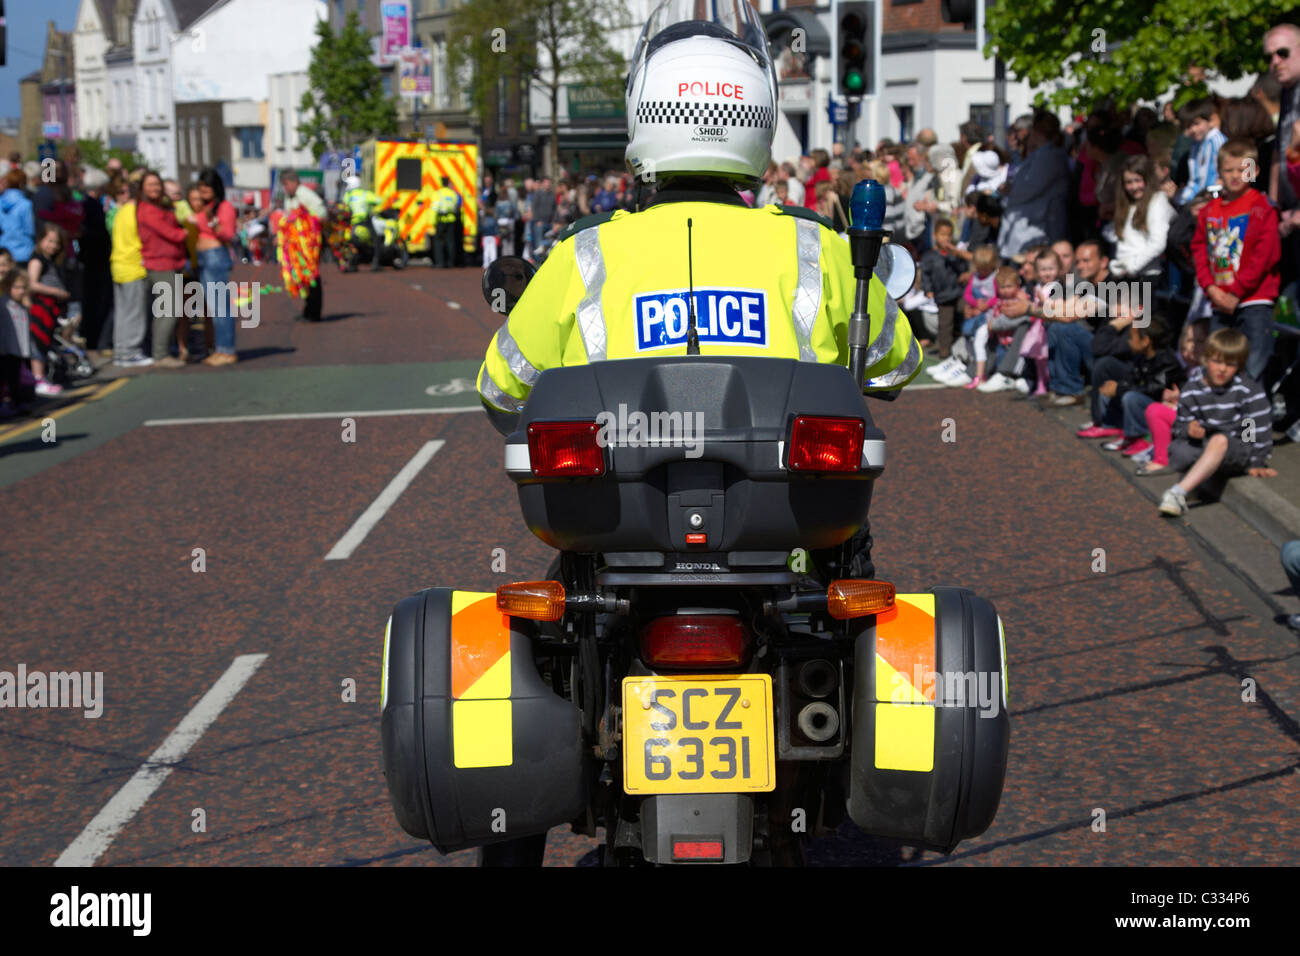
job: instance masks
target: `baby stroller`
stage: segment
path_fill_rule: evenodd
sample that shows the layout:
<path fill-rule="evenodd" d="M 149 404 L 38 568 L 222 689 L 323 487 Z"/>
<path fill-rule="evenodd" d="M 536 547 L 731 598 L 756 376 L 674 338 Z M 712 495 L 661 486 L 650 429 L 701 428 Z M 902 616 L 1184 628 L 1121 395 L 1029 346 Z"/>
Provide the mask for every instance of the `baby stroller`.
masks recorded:
<path fill-rule="evenodd" d="M 50 344 L 45 347 L 46 378 L 56 384 L 67 386 L 94 375 L 95 367 L 85 350 L 74 342 L 72 337 L 78 323 L 79 315 L 70 314 L 62 316 L 53 332 Z"/>

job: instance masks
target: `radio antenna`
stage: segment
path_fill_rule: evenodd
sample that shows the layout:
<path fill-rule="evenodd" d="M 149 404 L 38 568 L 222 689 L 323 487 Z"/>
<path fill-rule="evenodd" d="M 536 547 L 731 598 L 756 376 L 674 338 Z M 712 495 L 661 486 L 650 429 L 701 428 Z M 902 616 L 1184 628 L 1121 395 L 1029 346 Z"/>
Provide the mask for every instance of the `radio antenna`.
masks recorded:
<path fill-rule="evenodd" d="M 696 355 L 700 354 L 694 302 L 693 287 L 692 242 L 691 237 L 693 220 L 689 217 L 687 221 L 688 241 L 688 320 L 687 355 Z"/>

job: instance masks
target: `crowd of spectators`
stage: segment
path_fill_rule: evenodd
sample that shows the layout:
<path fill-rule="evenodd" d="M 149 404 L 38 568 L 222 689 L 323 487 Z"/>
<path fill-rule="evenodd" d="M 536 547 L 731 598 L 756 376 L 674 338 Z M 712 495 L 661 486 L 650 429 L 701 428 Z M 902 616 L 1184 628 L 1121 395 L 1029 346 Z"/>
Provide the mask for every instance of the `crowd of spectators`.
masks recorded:
<path fill-rule="evenodd" d="M 1182 474 L 1159 501 L 1164 515 L 1187 514 L 1187 496 L 1196 488 L 1214 495 L 1232 475 L 1267 477 L 1275 430 L 1300 441 L 1300 378 L 1295 314 L 1300 282 L 1300 28 L 1283 24 L 1263 39 L 1270 68 L 1243 97 L 1225 98 L 1193 83 L 1157 107 L 1103 109 L 1064 125 L 1048 111 L 1016 118 L 1003 149 L 970 123 L 951 146 L 939 145 L 928 129 L 904 147 L 883 142 L 872 156 L 854 154 L 844 165 L 846 187 L 866 168 L 886 186 L 896 241 L 905 242 L 921 263 L 916 287 L 903 303 L 918 337 L 939 360 L 926 369 L 937 383 L 982 393 L 1011 392 L 1016 400 L 1087 406 L 1090 416 L 1077 433 L 1135 461 L 1137 475 Z"/>
<path fill-rule="evenodd" d="M 196 360 L 213 367 L 235 363 L 236 304 L 228 282 L 234 261 L 260 263 L 275 257 L 267 216 L 276 214 L 247 205 L 240 211 L 225 196 L 226 180 L 213 168 L 205 168 L 187 188 L 144 167 L 126 170 L 118 159 L 110 159 L 103 170 L 82 166 L 76 147 L 67 147 L 56 162 L 23 164 L 18 153 L 0 161 L 0 367 L 0 418 L 31 410 L 35 398 L 59 396 L 68 378 L 50 358 L 79 350 L 91 367 L 109 362 L 122 369 L 177 368 Z M 201 284 L 201 295 L 191 295 L 189 282 Z M 306 311 L 319 310 L 319 302 L 309 298 Z"/>

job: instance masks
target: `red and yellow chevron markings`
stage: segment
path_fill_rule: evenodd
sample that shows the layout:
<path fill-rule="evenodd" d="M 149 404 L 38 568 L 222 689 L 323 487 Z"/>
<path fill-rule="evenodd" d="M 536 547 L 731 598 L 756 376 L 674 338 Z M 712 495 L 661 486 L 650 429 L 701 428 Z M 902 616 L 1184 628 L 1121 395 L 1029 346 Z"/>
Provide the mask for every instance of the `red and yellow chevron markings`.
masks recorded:
<path fill-rule="evenodd" d="M 510 633 L 509 618 L 496 610 L 496 593 L 453 591 L 450 648 L 450 676 L 452 703 L 452 744 L 454 765 L 457 769 L 510 766 L 513 760 Z"/>
<path fill-rule="evenodd" d="M 878 616 L 876 624 L 875 766 L 879 768 L 929 773 L 934 768 L 936 638 L 935 599 L 933 594 L 897 594 L 895 608 Z"/>

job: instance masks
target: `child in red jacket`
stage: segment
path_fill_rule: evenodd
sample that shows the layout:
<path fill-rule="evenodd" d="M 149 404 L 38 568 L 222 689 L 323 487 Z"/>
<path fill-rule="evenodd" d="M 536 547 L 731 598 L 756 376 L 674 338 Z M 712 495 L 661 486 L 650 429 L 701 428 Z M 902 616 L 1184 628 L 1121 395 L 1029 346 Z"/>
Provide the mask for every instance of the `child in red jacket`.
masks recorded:
<path fill-rule="evenodd" d="M 1258 154 L 1254 144 L 1244 140 L 1233 140 L 1224 144 L 1217 157 L 1223 190 L 1200 211 L 1192 247 L 1198 282 L 1212 305 L 1211 328 L 1231 327 L 1242 330 L 1251 345 L 1245 373 L 1259 383 L 1273 351 L 1272 310 L 1280 285 L 1279 263 L 1281 254 L 1278 214 L 1265 195 L 1248 185 L 1258 169 Z"/>

